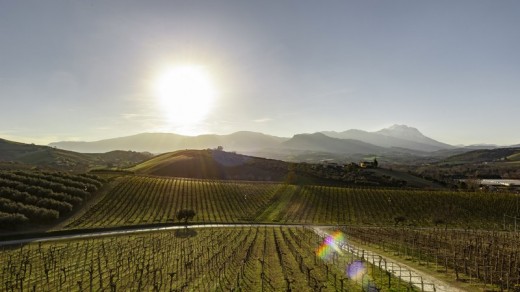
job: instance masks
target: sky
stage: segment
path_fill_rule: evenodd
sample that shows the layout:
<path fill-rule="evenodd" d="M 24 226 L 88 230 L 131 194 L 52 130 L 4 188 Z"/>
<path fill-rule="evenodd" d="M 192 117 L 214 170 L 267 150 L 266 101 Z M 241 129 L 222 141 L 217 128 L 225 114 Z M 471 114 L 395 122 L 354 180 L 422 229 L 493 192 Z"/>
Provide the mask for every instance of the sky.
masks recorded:
<path fill-rule="evenodd" d="M 225 134 L 245 130 L 286 137 L 301 133 L 355 129 L 374 131 L 396 124 L 412 126 L 431 138 L 454 145 L 484 143 L 507 145 L 520 144 L 520 2 L 512 0 L 495 1 L 463 0 L 418 1 L 414 0 L 376 1 L 370 0 L 346 1 L 237 1 L 122 1 L 72 0 L 20 1 L 0 0 L 0 138 L 40 144 L 66 140 L 91 141 L 148 132 L 169 132 L 193 135 L 208 133 Z M 211 102 L 194 101 L 183 108 L 172 110 L 179 102 L 161 103 L 156 91 L 157 82 L 167 71 L 179 67 L 202 68 L 214 92 Z M 190 114 L 194 103 L 204 108 L 204 117 L 186 124 L 171 117 L 180 111 Z"/>

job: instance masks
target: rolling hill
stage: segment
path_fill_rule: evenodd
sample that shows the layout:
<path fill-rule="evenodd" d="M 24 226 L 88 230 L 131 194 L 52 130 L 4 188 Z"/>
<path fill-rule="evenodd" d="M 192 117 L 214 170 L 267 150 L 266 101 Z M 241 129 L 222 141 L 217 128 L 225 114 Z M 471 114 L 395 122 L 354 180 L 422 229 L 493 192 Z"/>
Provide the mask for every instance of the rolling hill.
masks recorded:
<path fill-rule="evenodd" d="M 335 153 L 340 153 L 344 155 L 363 154 L 375 154 L 382 153 L 386 150 L 382 147 L 377 146 L 357 140 L 349 139 L 341 139 L 329 137 L 322 133 L 316 133 L 312 134 L 302 134 L 296 135 L 291 139 L 282 143 L 279 147 L 284 148 L 298 150 L 316 151 L 320 152 Z"/>
<path fill-rule="evenodd" d="M 293 163 L 244 155 L 217 150 L 180 150 L 175 152 L 162 154 L 128 169 L 139 175 L 221 180 L 273 181 L 304 185 L 312 184 L 323 185 L 340 185 L 403 186 L 415 188 L 435 188 L 439 186 L 418 177 L 405 173 L 388 169 L 349 169 L 337 164 L 318 163 L 314 164 L 308 163 Z"/>
<path fill-rule="evenodd" d="M 96 153 L 117 150 L 147 151 L 153 153 L 167 153 L 173 151 L 188 149 L 214 149 L 221 145 L 226 151 L 234 151 L 248 155 L 295 162 L 319 162 L 325 160 L 331 160 L 342 163 L 360 160 L 376 156 L 383 162 L 390 164 L 415 164 L 434 163 L 442 160 L 450 156 L 471 151 L 474 148 L 457 147 L 440 142 L 423 135 L 420 131 L 415 128 L 403 125 L 396 125 L 374 132 L 370 132 L 353 129 L 341 132 L 326 131 L 309 134 L 298 134 L 290 138 L 277 137 L 260 133 L 243 131 L 227 135 L 216 135 L 212 134 L 195 136 L 186 136 L 170 133 L 145 133 L 129 136 L 91 142 L 58 142 L 49 144 L 56 148 L 87 153 Z"/>
<path fill-rule="evenodd" d="M 200 149 L 215 148 L 222 145 L 226 150 L 237 151 L 249 151 L 267 148 L 276 147 L 282 142 L 288 139 L 254 132 L 243 131 L 227 135 L 210 135 L 186 136 L 170 133 L 144 133 L 131 136 L 109 139 L 91 142 L 55 142 L 48 145 L 63 149 L 86 153 L 93 153 L 106 152 L 114 150 L 130 150 L 142 152 L 162 153 L 185 149 Z"/>
<path fill-rule="evenodd" d="M 442 162 L 457 163 L 464 163 L 471 164 L 489 162 L 512 162 L 519 161 L 520 155 L 520 148 L 499 148 L 495 149 L 485 149 L 475 150 L 460 154 L 448 157 Z"/>
<path fill-rule="evenodd" d="M 248 156 L 216 150 L 181 150 L 175 152 L 162 154 L 129 169 L 139 174 L 163 176 L 211 179 L 255 180 L 272 181 L 281 181 L 285 179 L 288 171 L 288 163 L 281 161 Z"/>
<path fill-rule="evenodd" d="M 74 171 L 84 172 L 93 167 L 127 167 L 148 159 L 152 156 L 150 153 L 141 153 L 129 151 L 113 151 L 106 153 L 97 153 L 87 154 L 53 148 L 54 147 L 27 144 L 0 139 L 0 160 L 3 164 L 4 168 L 23 168 L 23 166 L 44 168 L 48 169 Z"/>

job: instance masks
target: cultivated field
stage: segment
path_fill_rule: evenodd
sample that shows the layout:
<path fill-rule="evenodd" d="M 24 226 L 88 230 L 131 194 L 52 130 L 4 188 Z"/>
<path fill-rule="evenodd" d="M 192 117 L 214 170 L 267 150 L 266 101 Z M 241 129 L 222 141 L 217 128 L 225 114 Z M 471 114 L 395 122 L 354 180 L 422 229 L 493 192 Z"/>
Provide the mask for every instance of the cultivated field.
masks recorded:
<path fill-rule="evenodd" d="M 99 177 L 91 175 L 76 175 L 58 172 L 11 171 L 0 171 L 0 229 L 5 228 L 12 229 L 28 223 L 50 223 L 64 216 L 80 205 L 102 186 L 102 181 Z"/>
<path fill-rule="evenodd" d="M 143 176 L 127 176 L 121 178 L 115 187 L 95 206 L 82 216 L 67 226 L 67 228 L 102 227 L 175 222 L 180 222 L 174 217 L 178 209 L 193 209 L 196 213 L 193 222 L 204 223 L 227 222 L 231 223 L 250 222 L 355 225 L 367 225 L 371 226 L 392 225 L 466 227 L 489 229 L 500 229 L 503 224 L 504 214 L 516 215 L 518 195 L 503 193 L 493 193 L 366 188 L 347 188 L 320 186 L 301 186 L 278 183 L 272 183 L 149 177 Z"/>
<path fill-rule="evenodd" d="M 302 228 L 246 227 L 248 228 L 184 229 L 173 232 L 157 232 L 134 235 L 49 243 L 36 243 L 5 250 L 0 253 L 2 268 L 0 279 L 4 291 L 90 291 L 94 290 L 153 291 L 310 291 L 377 291 L 399 291 L 414 290 L 410 285 L 351 254 L 340 252 L 326 245 L 323 240 L 311 230 Z"/>
<path fill-rule="evenodd" d="M 520 232 L 507 232 L 437 228 L 425 229 L 395 228 L 390 227 L 370 228 L 354 227 L 353 226 L 341 228 L 349 238 L 353 238 L 365 245 L 374 246 L 383 251 L 390 251 L 395 255 L 442 273 L 452 273 L 457 281 L 467 283 L 483 283 L 487 285 L 497 285 L 501 290 L 516 291 L 520 290 Z"/>
<path fill-rule="evenodd" d="M 517 233 L 500 230 L 513 228 L 519 198 L 516 194 L 380 188 L 353 188 L 262 182 L 211 180 L 124 175 L 111 180 L 83 212 L 63 223 L 72 234 L 75 229 L 135 226 L 147 224 L 185 224 L 177 216 L 178 210 L 193 210 L 196 214 L 190 221 L 194 223 L 264 223 L 317 225 L 322 224 L 335 225 L 342 230 L 338 239 L 393 255 L 435 273 L 441 273 L 473 290 L 497 289 L 517 291 L 520 277 L 520 240 Z M 385 272 L 386 261 L 349 244 L 347 249 L 341 249 L 320 237 L 311 229 L 300 227 L 270 227 L 243 226 L 232 228 L 185 229 L 42 243 L 36 243 L 6 248 L 0 253 L 2 289 L 6 291 L 28 290 L 41 291 L 72 290 L 191 291 L 283 291 L 289 289 L 300 291 L 377 291 L 412 291 L 424 285 L 423 280 L 394 278 L 395 264 Z M 63 174 L 22 173 L 4 172 L 0 178 L 14 187 L 25 188 L 24 184 L 36 181 L 57 189 L 60 181 L 63 188 L 81 185 L 94 192 L 101 184 L 99 177 L 77 176 L 75 183 Z M 352 248 L 357 250 L 356 255 L 347 252 Z"/>

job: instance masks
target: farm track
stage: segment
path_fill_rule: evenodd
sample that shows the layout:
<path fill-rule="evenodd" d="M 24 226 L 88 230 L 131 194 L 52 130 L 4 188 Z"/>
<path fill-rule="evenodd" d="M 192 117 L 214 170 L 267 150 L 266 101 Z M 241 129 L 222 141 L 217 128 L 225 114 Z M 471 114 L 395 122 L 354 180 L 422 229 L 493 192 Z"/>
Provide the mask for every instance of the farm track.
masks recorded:
<path fill-rule="evenodd" d="M 313 226 L 302 224 L 237 224 L 221 223 L 219 224 L 201 224 L 179 225 L 172 226 L 152 227 L 139 228 L 137 225 L 136 228 L 119 228 L 115 230 L 85 232 L 81 230 L 77 230 L 67 231 L 71 234 L 59 235 L 52 235 L 27 238 L 11 240 L 0 241 L 0 246 L 16 245 L 21 244 L 38 242 L 59 241 L 63 240 L 84 239 L 109 236 L 126 235 L 159 231 L 177 230 L 187 228 L 192 228 L 196 229 L 203 228 L 226 228 L 257 227 L 310 227 L 333 228 L 338 226 L 336 225 L 313 225 Z"/>
<path fill-rule="evenodd" d="M 346 243 L 341 246 L 341 249 L 354 254 L 365 259 L 367 261 L 374 265 L 378 266 L 406 282 L 410 283 L 421 291 L 430 292 L 434 291 L 443 292 L 459 292 L 466 291 L 454 287 L 443 281 L 423 272 L 417 270 L 399 261 L 394 260 L 371 251 L 364 250 L 353 244 L 349 243 Z M 317 234 L 323 238 L 330 236 L 322 227 L 313 226 L 312 228 Z M 384 265 L 380 264 L 384 261 Z"/>
<path fill-rule="evenodd" d="M 4 246 L 17 245 L 29 243 L 42 242 L 58 241 L 80 239 L 88 239 L 101 237 L 136 234 L 160 231 L 177 230 L 187 228 L 199 229 L 200 228 L 232 228 L 255 227 L 271 227 L 275 228 L 282 227 L 304 227 L 309 228 L 322 238 L 326 238 L 330 234 L 324 229 L 338 227 L 335 225 L 315 225 L 293 224 L 197 224 L 185 226 L 174 226 L 139 228 L 126 229 L 106 231 L 99 231 L 95 232 L 32 238 L 4 241 L 0 242 L 0 246 Z M 409 283 L 421 291 L 438 291 L 442 292 L 447 291 L 462 292 L 463 290 L 454 287 L 430 275 L 412 268 L 405 264 L 399 261 L 393 260 L 374 252 L 364 250 L 352 243 L 342 244 L 341 248 L 346 251 L 364 259 L 370 263 L 383 269 L 404 282 Z M 383 260 L 385 265 L 380 265 Z"/>

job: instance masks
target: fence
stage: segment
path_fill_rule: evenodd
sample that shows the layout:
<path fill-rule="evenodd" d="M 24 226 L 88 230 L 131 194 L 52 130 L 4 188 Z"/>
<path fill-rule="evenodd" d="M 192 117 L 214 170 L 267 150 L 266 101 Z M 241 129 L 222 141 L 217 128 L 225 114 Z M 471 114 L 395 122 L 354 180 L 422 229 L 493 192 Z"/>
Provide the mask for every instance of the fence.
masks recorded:
<path fill-rule="evenodd" d="M 412 290 L 416 289 L 427 292 L 434 291 L 432 292 L 441 291 L 453 291 L 453 287 L 449 289 L 441 284 L 437 283 L 437 284 L 427 279 L 426 279 L 411 268 L 400 265 L 374 252 L 368 251 L 348 243 L 341 243 L 341 249 L 356 256 L 357 257 L 387 272 L 390 279 L 390 274 L 396 277 L 401 281 L 404 281 Z M 330 236 L 326 232 L 318 228 L 312 228 L 314 232 L 323 238 Z M 389 288 L 391 284 L 390 280 L 388 282 Z"/>

